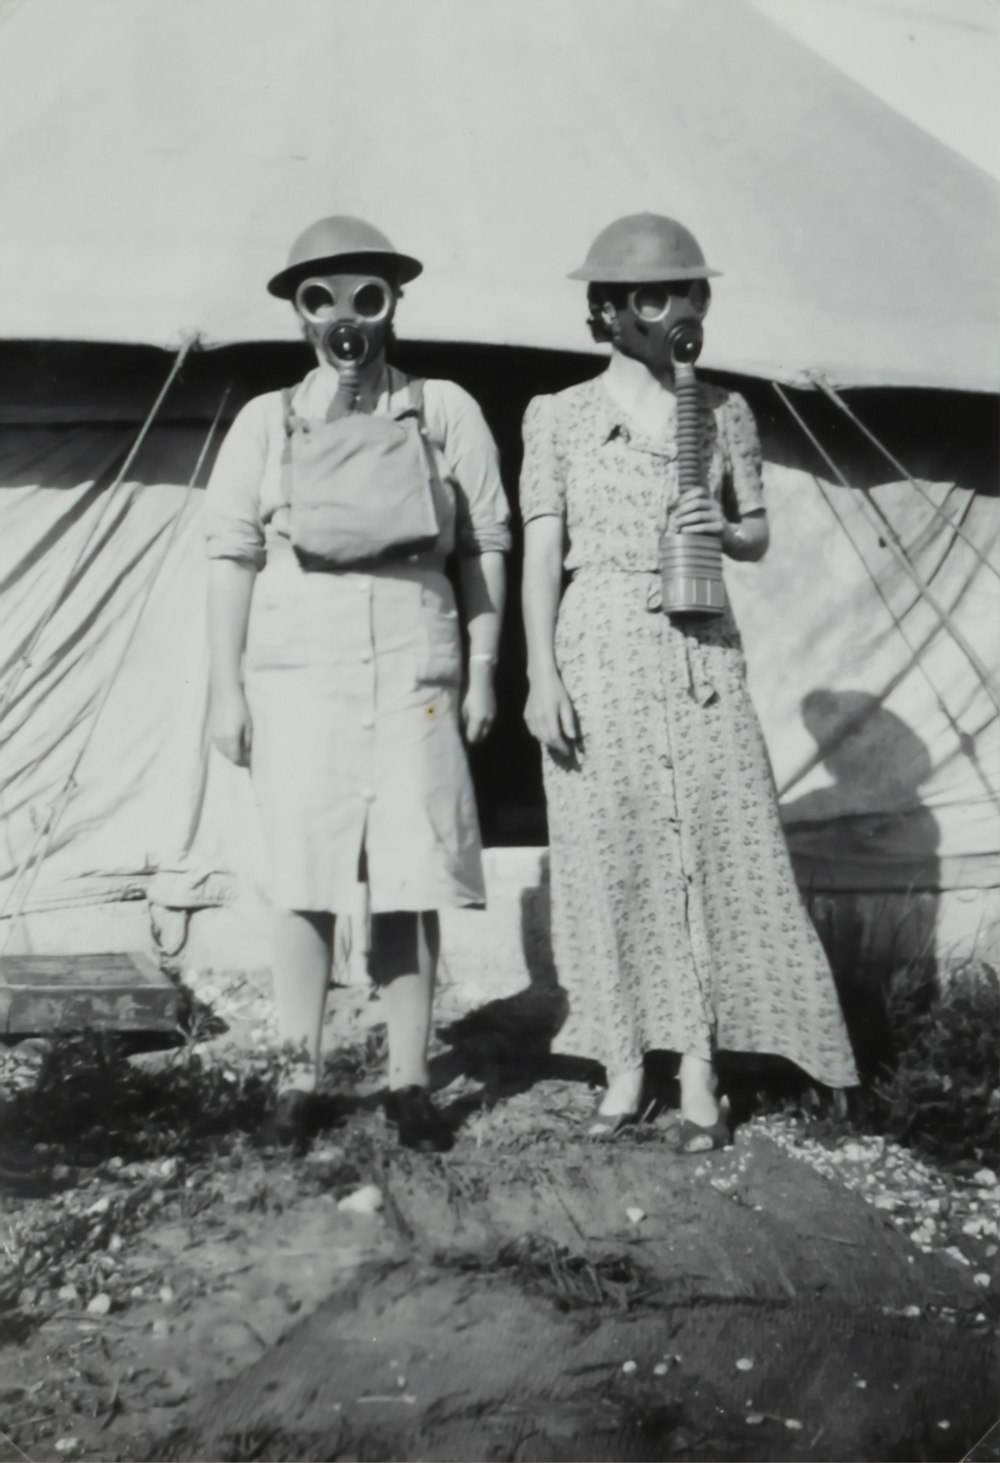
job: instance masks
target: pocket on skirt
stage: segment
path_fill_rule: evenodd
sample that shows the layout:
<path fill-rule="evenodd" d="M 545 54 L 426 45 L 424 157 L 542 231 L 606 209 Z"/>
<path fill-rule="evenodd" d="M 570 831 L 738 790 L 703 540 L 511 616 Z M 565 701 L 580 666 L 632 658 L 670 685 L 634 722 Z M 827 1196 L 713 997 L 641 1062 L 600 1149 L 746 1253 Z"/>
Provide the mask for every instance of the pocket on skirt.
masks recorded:
<path fill-rule="evenodd" d="M 457 688 L 461 684 L 463 667 L 461 634 L 459 618 L 449 586 L 446 593 L 430 588 L 421 588 L 421 646 L 416 675 L 417 684 Z"/>

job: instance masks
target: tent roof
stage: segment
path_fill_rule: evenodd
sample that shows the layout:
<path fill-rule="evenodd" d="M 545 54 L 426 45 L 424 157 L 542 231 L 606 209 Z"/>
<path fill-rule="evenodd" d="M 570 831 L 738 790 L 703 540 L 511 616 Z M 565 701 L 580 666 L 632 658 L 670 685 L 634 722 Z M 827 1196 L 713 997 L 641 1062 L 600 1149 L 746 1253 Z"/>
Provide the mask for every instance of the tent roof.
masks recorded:
<path fill-rule="evenodd" d="M 600 227 L 618 214 L 652 208 L 683 219 L 720 270 L 704 359 L 709 366 L 797 382 L 818 371 L 838 385 L 917 385 L 992 391 L 998 382 L 997 182 L 906 118 L 743 0 L 424 0 L 201 0 L 197 7 L 160 0 L 37 0 L 0 9 L 0 155 L 7 207 L 0 242 L 0 328 L 8 338 L 55 338 L 173 344 L 188 330 L 210 344 L 296 337 L 295 317 L 263 289 L 299 228 L 326 211 L 368 216 L 427 267 L 407 292 L 398 327 L 407 337 L 588 350 L 581 287 L 565 280 Z M 962 79 L 940 82 L 958 97 Z"/>

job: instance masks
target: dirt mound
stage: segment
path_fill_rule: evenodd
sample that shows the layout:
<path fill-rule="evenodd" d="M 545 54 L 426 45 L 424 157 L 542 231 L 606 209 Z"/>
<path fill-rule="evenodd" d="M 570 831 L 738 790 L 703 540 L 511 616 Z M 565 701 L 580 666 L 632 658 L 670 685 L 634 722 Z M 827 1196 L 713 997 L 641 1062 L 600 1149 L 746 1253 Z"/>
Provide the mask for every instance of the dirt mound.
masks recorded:
<path fill-rule="evenodd" d="M 961 1458 L 996 1419 L 993 1361 L 980 1331 L 968 1329 L 979 1301 L 965 1273 L 911 1247 L 873 1208 L 759 1140 L 704 1161 L 676 1160 L 662 1143 L 475 1153 L 433 1162 L 393 1159 L 383 1175 L 389 1214 L 401 1237 L 400 1263 L 368 1268 L 243 1374 L 205 1399 L 184 1430 L 155 1452 L 156 1458 L 644 1459 Z"/>

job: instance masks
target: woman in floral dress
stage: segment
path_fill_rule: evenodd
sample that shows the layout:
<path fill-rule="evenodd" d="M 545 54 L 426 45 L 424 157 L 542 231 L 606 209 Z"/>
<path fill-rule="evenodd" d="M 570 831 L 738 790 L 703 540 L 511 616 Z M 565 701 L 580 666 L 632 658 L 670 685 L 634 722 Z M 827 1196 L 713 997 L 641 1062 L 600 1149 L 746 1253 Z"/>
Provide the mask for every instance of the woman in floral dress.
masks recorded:
<path fill-rule="evenodd" d="M 599 235 L 577 277 L 590 281 L 591 329 L 613 347 L 607 371 L 599 378 L 529 403 L 520 504 L 525 526 L 524 610 L 530 663 L 526 723 L 542 744 L 551 851 L 554 947 L 557 965 L 592 1002 L 608 1083 L 592 1132 L 611 1135 L 640 1114 L 644 1053 L 665 1049 L 680 1053 L 681 1112 L 676 1141 L 680 1152 L 702 1152 L 730 1141 L 729 1114 L 719 1097 L 713 1057 L 718 1050 L 779 1054 L 832 1088 L 853 1085 L 858 1078 L 829 967 L 796 888 L 782 831 L 767 752 L 746 685 L 744 656 L 732 614 L 692 621 L 668 618 L 660 609 L 659 540 L 664 528 L 720 536 L 724 554 L 749 561 L 761 558 L 768 544 L 756 426 L 742 397 L 717 387 L 700 387 L 699 422 L 703 495 L 678 504 L 677 417 L 670 345 L 678 320 L 698 332 L 709 302 L 708 269 L 693 235 L 671 220 L 647 213 L 616 221 Z"/>

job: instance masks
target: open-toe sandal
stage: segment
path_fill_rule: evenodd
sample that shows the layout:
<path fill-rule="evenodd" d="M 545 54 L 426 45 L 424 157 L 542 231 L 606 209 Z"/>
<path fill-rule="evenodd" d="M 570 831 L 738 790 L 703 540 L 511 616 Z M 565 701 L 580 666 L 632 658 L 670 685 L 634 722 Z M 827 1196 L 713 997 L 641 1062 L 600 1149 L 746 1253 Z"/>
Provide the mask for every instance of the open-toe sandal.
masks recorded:
<path fill-rule="evenodd" d="M 677 1154 L 695 1156 L 724 1149 L 732 1144 L 733 1130 L 732 1119 L 727 1105 L 723 1104 L 718 1118 L 713 1125 L 704 1125 L 682 1118 L 671 1129 L 671 1150 Z"/>
<path fill-rule="evenodd" d="M 587 1128 L 587 1138 L 606 1141 L 612 1139 L 628 1127 L 636 1125 L 640 1119 L 638 1111 L 607 1114 L 603 1114 L 598 1111 L 593 1114 Z"/>

